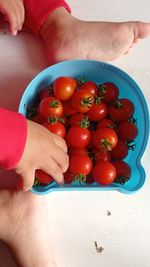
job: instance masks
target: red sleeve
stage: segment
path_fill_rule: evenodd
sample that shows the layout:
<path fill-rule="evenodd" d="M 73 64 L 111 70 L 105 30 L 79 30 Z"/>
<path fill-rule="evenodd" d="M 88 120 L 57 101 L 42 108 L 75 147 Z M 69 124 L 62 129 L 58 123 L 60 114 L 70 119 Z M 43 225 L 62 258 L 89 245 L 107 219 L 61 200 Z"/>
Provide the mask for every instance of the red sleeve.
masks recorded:
<path fill-rule="evenodd" d="M 43 24 L 48 15 L 56 9 L 60 7 L 64 7 L 69 12 L 71 12 L 71 10 L 67 3 L 63 0 L 38 0 L 40 1 L 34 0 L 24 0 L 25 14 L 25 26 L 26 26 L 31 29 L 34 33 L 38 34 L 40 30 L 41 25 Z"/>
<path fill-rule="evenodd" d="M 16 112 L 9 111 L 3 108 L 0 108 L 0 166 L 7 169 L 10 169 L 16 166 L 16 165 L 21 158 L 21 156 L 23 152 L 25 146 L 27 133 L 27 125 L 25 117 L 23 115 Z"/>

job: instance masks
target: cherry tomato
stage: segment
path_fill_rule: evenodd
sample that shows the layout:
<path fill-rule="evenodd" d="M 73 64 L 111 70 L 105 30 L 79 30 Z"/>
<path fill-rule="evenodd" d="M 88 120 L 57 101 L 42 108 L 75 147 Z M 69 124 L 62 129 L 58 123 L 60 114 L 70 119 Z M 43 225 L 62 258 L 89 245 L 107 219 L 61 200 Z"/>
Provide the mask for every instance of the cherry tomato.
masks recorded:
<path fill-rule="evenodd" d="M 109 117 L 114 121 L 121 122 L 127 120 L 132 117 L 132 116 L 134 112 L 134 105 L 129 99 L 121 98 L 123 99 L 119 99 L 111 105 L 110 106 L 108 110 Z"/>
<path fill-rule="evenodd" d="M 35 177 L 40 183 L 45 184 L 51 183 L 53 180 L 53 178 L 42 170 L 41 169 L 37 169 L 35 172 Z"/>
<path fill-rule="evenodd" d="M 68 100 L 61 103 L 63 103 L 63 114 L 67 116 L 70 116 L 78 112 L 74 109 L 73 108 L 71 104 L 71 102 L 72 101 Z"/>
<path fill-rule="evenodd" d="M 88 155 L 80 154 L 75 154 L 70 157 L 69 166 L 69 171 L 74 175 L 88 175 L 92 170 L 93 165 L 92 161 L 89 157 Z"/>
<path fill-rule="evenodd" d="M 128 155 L 128 147 L 127 145 L 123 140 L 119 139 L 117 145 L 116 144 L 115 148 L 112 149 L 110 153 L 111 153 L 111 156 L 113 159 L 120 160 L 124 158 Z"/>
<path fill-rule="evenodd" d="M 93 149 L 94 147 L 93 142 L 93 138 L 94 130 L 90 130 L 90 134 L 91 136 L 90 141 L 86 147 L 88 149 Z"/>
<path fill-rule="evenodd" d="M 106 117 L 107 113 L 107 105 L 105 103 L 101 102 L 98 104 L 95 103 L 87 113 L 87 115 L 89 119 L 90 120 L 94 121 L 98 121 L 104 119 Z"/>
<path fill-rule="evenodd" d="M 68 171 L 64 173 L 64 182 L 65 184 L 69 184 L 73 182 L 74 178 L 74 175 L 72 174 L 67 170 Z"/>
<path fill-rule="evenodd" d="M 98 86 L 96 85 L 97 84 L 92 81 L 88 81 L 84 83 L 80 86 L 80 89 L 84 89 L 95 96 L 98 96 Z"/>
<path fill-rule="evenodd" d="M 105 127 L 95 131 L 93 135 L 93 143 L 96 148 L 102 150 L 102 151 L 107 150 L 111 150 L 116 146 L 118 141 L 118 137 L 115 131 L 107 127 Z"/>
<path fill-rule="evenodd" d="M 52 88 L 50 85 L 49 87 L 42 89 L 39 93 L 39 97 L 40 101 L 45 98 L 53 95 L 52 92 Z"/>
<path fill-rule="evenodd" d="M 71 99 L 71 103 L 74 110 L 75 109 L 77 112 L 84 113 L 88 112 L 91 107 L 93 106 L 94 102 L 94 95 L 90 93 L 83 89 L 79 90 L 76 91 L 73 95 Z"/>
<path fill-rule="evenodd" d="M 114 83 L 110 82 L 106 82 L 104 83 L 100 85 L 99 84 L 99 89 L 100 93 L 99 93 L 102 98 L 103 96 L 103 101 L 108 104 L 112 103 L 114 101 L 118 98 L 119 92 L 118 88 Z"/>
<path fill-rule="evenodd" d="M 100 129 L 104 127 L 108 127 L 113 129 L 113 124 L 112 120 L 105 118 L 100 121 L 98 123 L 96 128 L 99 129 Z"/>
<path fill-rule="evenodd" d="M 138 134 L 138 130 L 137 126 L 133 123 L 128 121 L 123 121 L 125 122 L 121 122 L 118 127 L 118 136 L 125 141 L 130 141 L 135 139 Z"/>
<path fill-rule="evenodd" d="M 38 108 L 36 112 L 36 113 L 32 115 L 29 119 L 37 123 L 42 124 L 45 120 L 41 115 L 38 110 Z"/>
<path fill-rule="evenodd" d="M 54 97 L 58 98 L 60 100 L 65 101 L 69 99 L 73 94 L 76 88 L 77 83 L 75 79 L 73 78 L 62 76 L 64 77 L 60 77 L 55 80 L 53 84 L 53 89 Z"/>
<path fill-rule="evenodd" d="M 123 185 L 124 184 L 130 179 L 131 175 L 131 169 L 129 165 L 127 165 L 129 164 L 125 162 L 120 160 L 116 160 L 118 161 L 113 162 L 114 167 L 115 165 L 116 173 L 116 177 L 114 182 L 119 183 Z"/>
<path fill-rule="evenodd" d="M 95 182 L 95 181 L 92 176 L 91 174 L 90 174 L 86 176 L 86 182 L 85 180 L 86 184 L 91 184 Z"/>
<path fill-rule="evenodd" d="M 76 154 L 87 154 L 88 152 L 88 151 L 85 147 L 81 148 L 77 148 L 71 147 L 69 150 L 69 154 L 70 156 Z"/>
<path fill-rule="evenodd" d="M 71 146 L 77 148 L 82 148 L 86 146 L 87 146 L 90 141 L 91 137 L 91 135 L 90 131 L 86 128 L 82 128 L 79 126 L 72 126 L 68 131 L 67 135 L 67 139 L 70 145 Z"/>
<path fill-rule="evenodd" d="M 29 119 L 37 123 L 42 124 L 45 120 L 42 116 L 39 111 L 39 108 L 37 107 L 32 107 L 32 108 L 28 110 L 27 117 Z"/>
<path fill-rule="evenodd" d="M 109 162 L 105 161 L 101 162 L 98 162 L 93 169 L 92 175 L 95 181 L 99 184 L 103 185 L 107 185 L 113 183 L 115 178 L 116 178 L 116 170 L 113 164 Z"/>
<path fill-rule="evenodd" d="M 101 151 L 97 150 L 95 154 L 95 158 L 96 162 L 105 161 L 111 161 L 111 156 L 110 151 Z"/>
<path fill-rule="evenodd" d="M 60 117 L 62 116 L 63 112 L 63 106 L 61 102 L 57 99 L 53 97 L 47 97 L 40 101 L 39 107 L 39 111 L 42 116 L 46 119 L 48 119 L 49 116 L 54 115 L 59 118 Z"/>
<path fill-rule="evenodd" d="M 67 116 L 63 115 L 63 116 L 59 118 L 59 120 L 62 124 L 63 122 L 63 124 L 65 127 L 68 126 L 68 120 Z"/>
<path fill-rule="evenodd" d="M 66 134 L 66 131 L 65 126 L 59 121 L 57 120 L 53 122 L 47 121 L 44 122 L 43 125 L 45 127 L 50 131 L 62 137 L 63 138 L 64 138 Z"/>
<path fill-rule="evenodd" d="M 75 126 L 76 125 L 77 127 L 85 116 L 83 113 L 76 113 L 72 115 L 69 120 L 69 125 L 71 126 Z"/>

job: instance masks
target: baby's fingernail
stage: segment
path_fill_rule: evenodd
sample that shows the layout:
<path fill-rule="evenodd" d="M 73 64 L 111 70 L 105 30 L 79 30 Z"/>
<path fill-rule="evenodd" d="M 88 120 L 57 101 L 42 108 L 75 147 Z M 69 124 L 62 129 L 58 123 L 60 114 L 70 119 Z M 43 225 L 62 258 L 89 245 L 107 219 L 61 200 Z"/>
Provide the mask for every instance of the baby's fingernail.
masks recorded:
<path fill-rule="evenodd" d="M 15 30 L 12 32 L 13 36 L 16 36 L 17 34 L 17 30 Z"/>

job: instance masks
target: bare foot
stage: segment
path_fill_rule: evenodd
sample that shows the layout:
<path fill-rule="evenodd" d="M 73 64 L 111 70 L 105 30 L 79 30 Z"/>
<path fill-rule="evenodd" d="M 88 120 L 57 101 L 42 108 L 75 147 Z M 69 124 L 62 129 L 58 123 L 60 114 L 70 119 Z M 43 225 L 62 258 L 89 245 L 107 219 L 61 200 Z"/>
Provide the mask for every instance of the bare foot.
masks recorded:
<path fill-rule="evenodd" d="M 20 266 L 25 267 L 53 267 L 55 266 L 52 260 L 52 252 L 50 246 L 48 221 L 47 202 L 47 198 L 44 196 L 40 196 L 34 195 L 30 192 L 22 193 L 24 192 L 18 192 L 0 191 L 0 213 L 1 217 L 0 224 L 0 238 L 9 245 L 15 259 Z"/>
<path fill-rule="evenodd" d="M 82 21 L 75 18 L 71 15 L 63 8 L 59 8 L 49 15 L 47 19 L 41 28 L 40 34 L 44 41 L 46 48 L 48 59 L 50 63 L 54 63 L 65 60 L 74 59 L 90 59 L 106 61 L 110 61 L 115 59 L 129 52 L 133 45 L 138 42 L 138 40 L 150 36 L 150 23 L 136 22 L 113 23 L 111 22 L 92 22 Z"/>

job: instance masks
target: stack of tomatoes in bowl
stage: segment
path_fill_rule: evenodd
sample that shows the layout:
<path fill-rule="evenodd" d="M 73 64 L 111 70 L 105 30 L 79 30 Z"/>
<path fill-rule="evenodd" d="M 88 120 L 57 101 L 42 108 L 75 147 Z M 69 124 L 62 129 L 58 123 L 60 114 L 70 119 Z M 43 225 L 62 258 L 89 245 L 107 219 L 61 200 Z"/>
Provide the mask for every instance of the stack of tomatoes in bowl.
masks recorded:
<path fill-rule="evenodd" d="M 138 134 L 138 130 L 134 116 L 135 105 L 129 98 L 123 98 L 119 96 L 119 89 L 114 83 L 109 81 L 101 83 L 97 83 L 92 80 L 87 80 L 83 78 L 74 78 L 66 76 L 62 76 L 55 79 L 48 87 L 41 89 L 38 93 L 38 102 L 28 110 L 27 117 L 32 120 L 41 124 L 49 130 L 65 139 L 68 147 L 69 161 L 69 167 L 67 171 L 64 175 L 65 184 L 70 184 L 76 182 L 83 184 L 90 184 L 95 183 L 99 185 L 109 185 L 113 183 L 125 184 L 131 178 L 131 168 L 128 163 L 124 161 L 130 151 L 135 149 L 135 139 Z M 53 182 L 53 178 L 45 173 L 41 170 L 36 170 L 36 177 L 35 186 L 39 185 L 44 186 Z"/>

